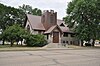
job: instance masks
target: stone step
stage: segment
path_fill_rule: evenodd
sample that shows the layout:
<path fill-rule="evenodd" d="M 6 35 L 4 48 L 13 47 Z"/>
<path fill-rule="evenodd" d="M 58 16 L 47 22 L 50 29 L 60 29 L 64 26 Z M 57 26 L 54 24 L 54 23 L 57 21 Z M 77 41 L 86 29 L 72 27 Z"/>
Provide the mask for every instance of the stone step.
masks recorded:
<path fill-rule="evenodd" d="M 67 48 L 68 47 L 67 44 L 55 43 L 50 43 L 47 45 L 43 47 L 46 48 Z"/>

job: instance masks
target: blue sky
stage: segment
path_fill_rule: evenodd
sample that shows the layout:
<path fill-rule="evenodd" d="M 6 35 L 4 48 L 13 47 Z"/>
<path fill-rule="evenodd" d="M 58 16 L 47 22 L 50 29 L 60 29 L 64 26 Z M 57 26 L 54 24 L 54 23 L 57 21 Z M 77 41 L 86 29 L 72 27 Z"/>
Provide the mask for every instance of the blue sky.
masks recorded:
<path fill-rule="evenodd" d="M 11 6 L 18 8 L 18 6 L 22 6 L 24 4 L 32 6 L 34 8 L 38 8 L 42 10 L 42 11 L 45 10 L 54 10 L 58 13 L 57 14 L 58 19 L 62 19 L 65 15 L 66 17 L 66 10 L 68 2 L 72 1 L 70 0 L 0 0 L 0 3 L 2 3 L 6 5 Z"/>

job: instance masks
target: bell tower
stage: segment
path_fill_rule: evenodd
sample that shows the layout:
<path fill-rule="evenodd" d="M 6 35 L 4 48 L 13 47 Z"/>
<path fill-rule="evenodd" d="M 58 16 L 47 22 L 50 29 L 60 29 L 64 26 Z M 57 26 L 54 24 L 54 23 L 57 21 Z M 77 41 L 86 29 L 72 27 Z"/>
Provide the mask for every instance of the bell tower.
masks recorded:
<path fill-rule="evenodd" d="M 57 25 L 57 12 L 54 12 L 54 10 L 49 10 L 51 11 L 45 10 L 42 15 L 41 17 L 41 21 L 47 31 L 51 26 L 56 25 Z"/>

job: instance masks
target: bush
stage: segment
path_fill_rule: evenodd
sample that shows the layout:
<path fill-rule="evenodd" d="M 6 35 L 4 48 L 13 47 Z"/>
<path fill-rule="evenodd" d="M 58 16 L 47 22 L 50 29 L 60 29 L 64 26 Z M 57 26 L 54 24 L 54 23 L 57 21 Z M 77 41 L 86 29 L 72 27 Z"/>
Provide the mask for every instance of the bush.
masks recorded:
<path fill-rule="evenodd" d="M 46 45 L 47 44 L 47 40 L 46 42 L 44 35 L 29 35 L 28 37 L 27 35 L 26 42 L 27 46 L 29 46 L 34 47 L 32 46 L 37 47 L 42 47 Z"/>

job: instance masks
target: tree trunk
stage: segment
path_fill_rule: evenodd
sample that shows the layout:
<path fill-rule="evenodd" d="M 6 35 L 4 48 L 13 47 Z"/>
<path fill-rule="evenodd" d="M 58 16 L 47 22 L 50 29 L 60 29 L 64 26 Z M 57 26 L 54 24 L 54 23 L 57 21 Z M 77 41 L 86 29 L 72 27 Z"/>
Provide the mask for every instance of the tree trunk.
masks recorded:
<path fill-rule="evenodd" d="M 17 40 L 17 44 L 18 46 L 18 42 Z"/>
<path fill-rule="evenodd" d="M 94 48 L 95 40 L 94 38 L 91 46 L 93 46 Z"/>
<path fill-rule="evenodd" d="M 13 45 L 13 41 L 11 39 L 11 48 Z"/>
<path fill-rule="evenodd" d="M 22 39 L 21 41 L 21 47 L 22 45 Z"/>
<path fill-rule="evenodd" d="M 83 46 L 83 40 L 81 40 L 80 46 Z"/>
<path fill-rule="evenodd" d="M 4 45 L 5 40 L 3 38 L 3 44 L 1 45 Z"/>
<path fill-rule="evenodd" d="M 23 39 L 21 39 L 21 45 L 22 47 L 22 43 Z"/>

